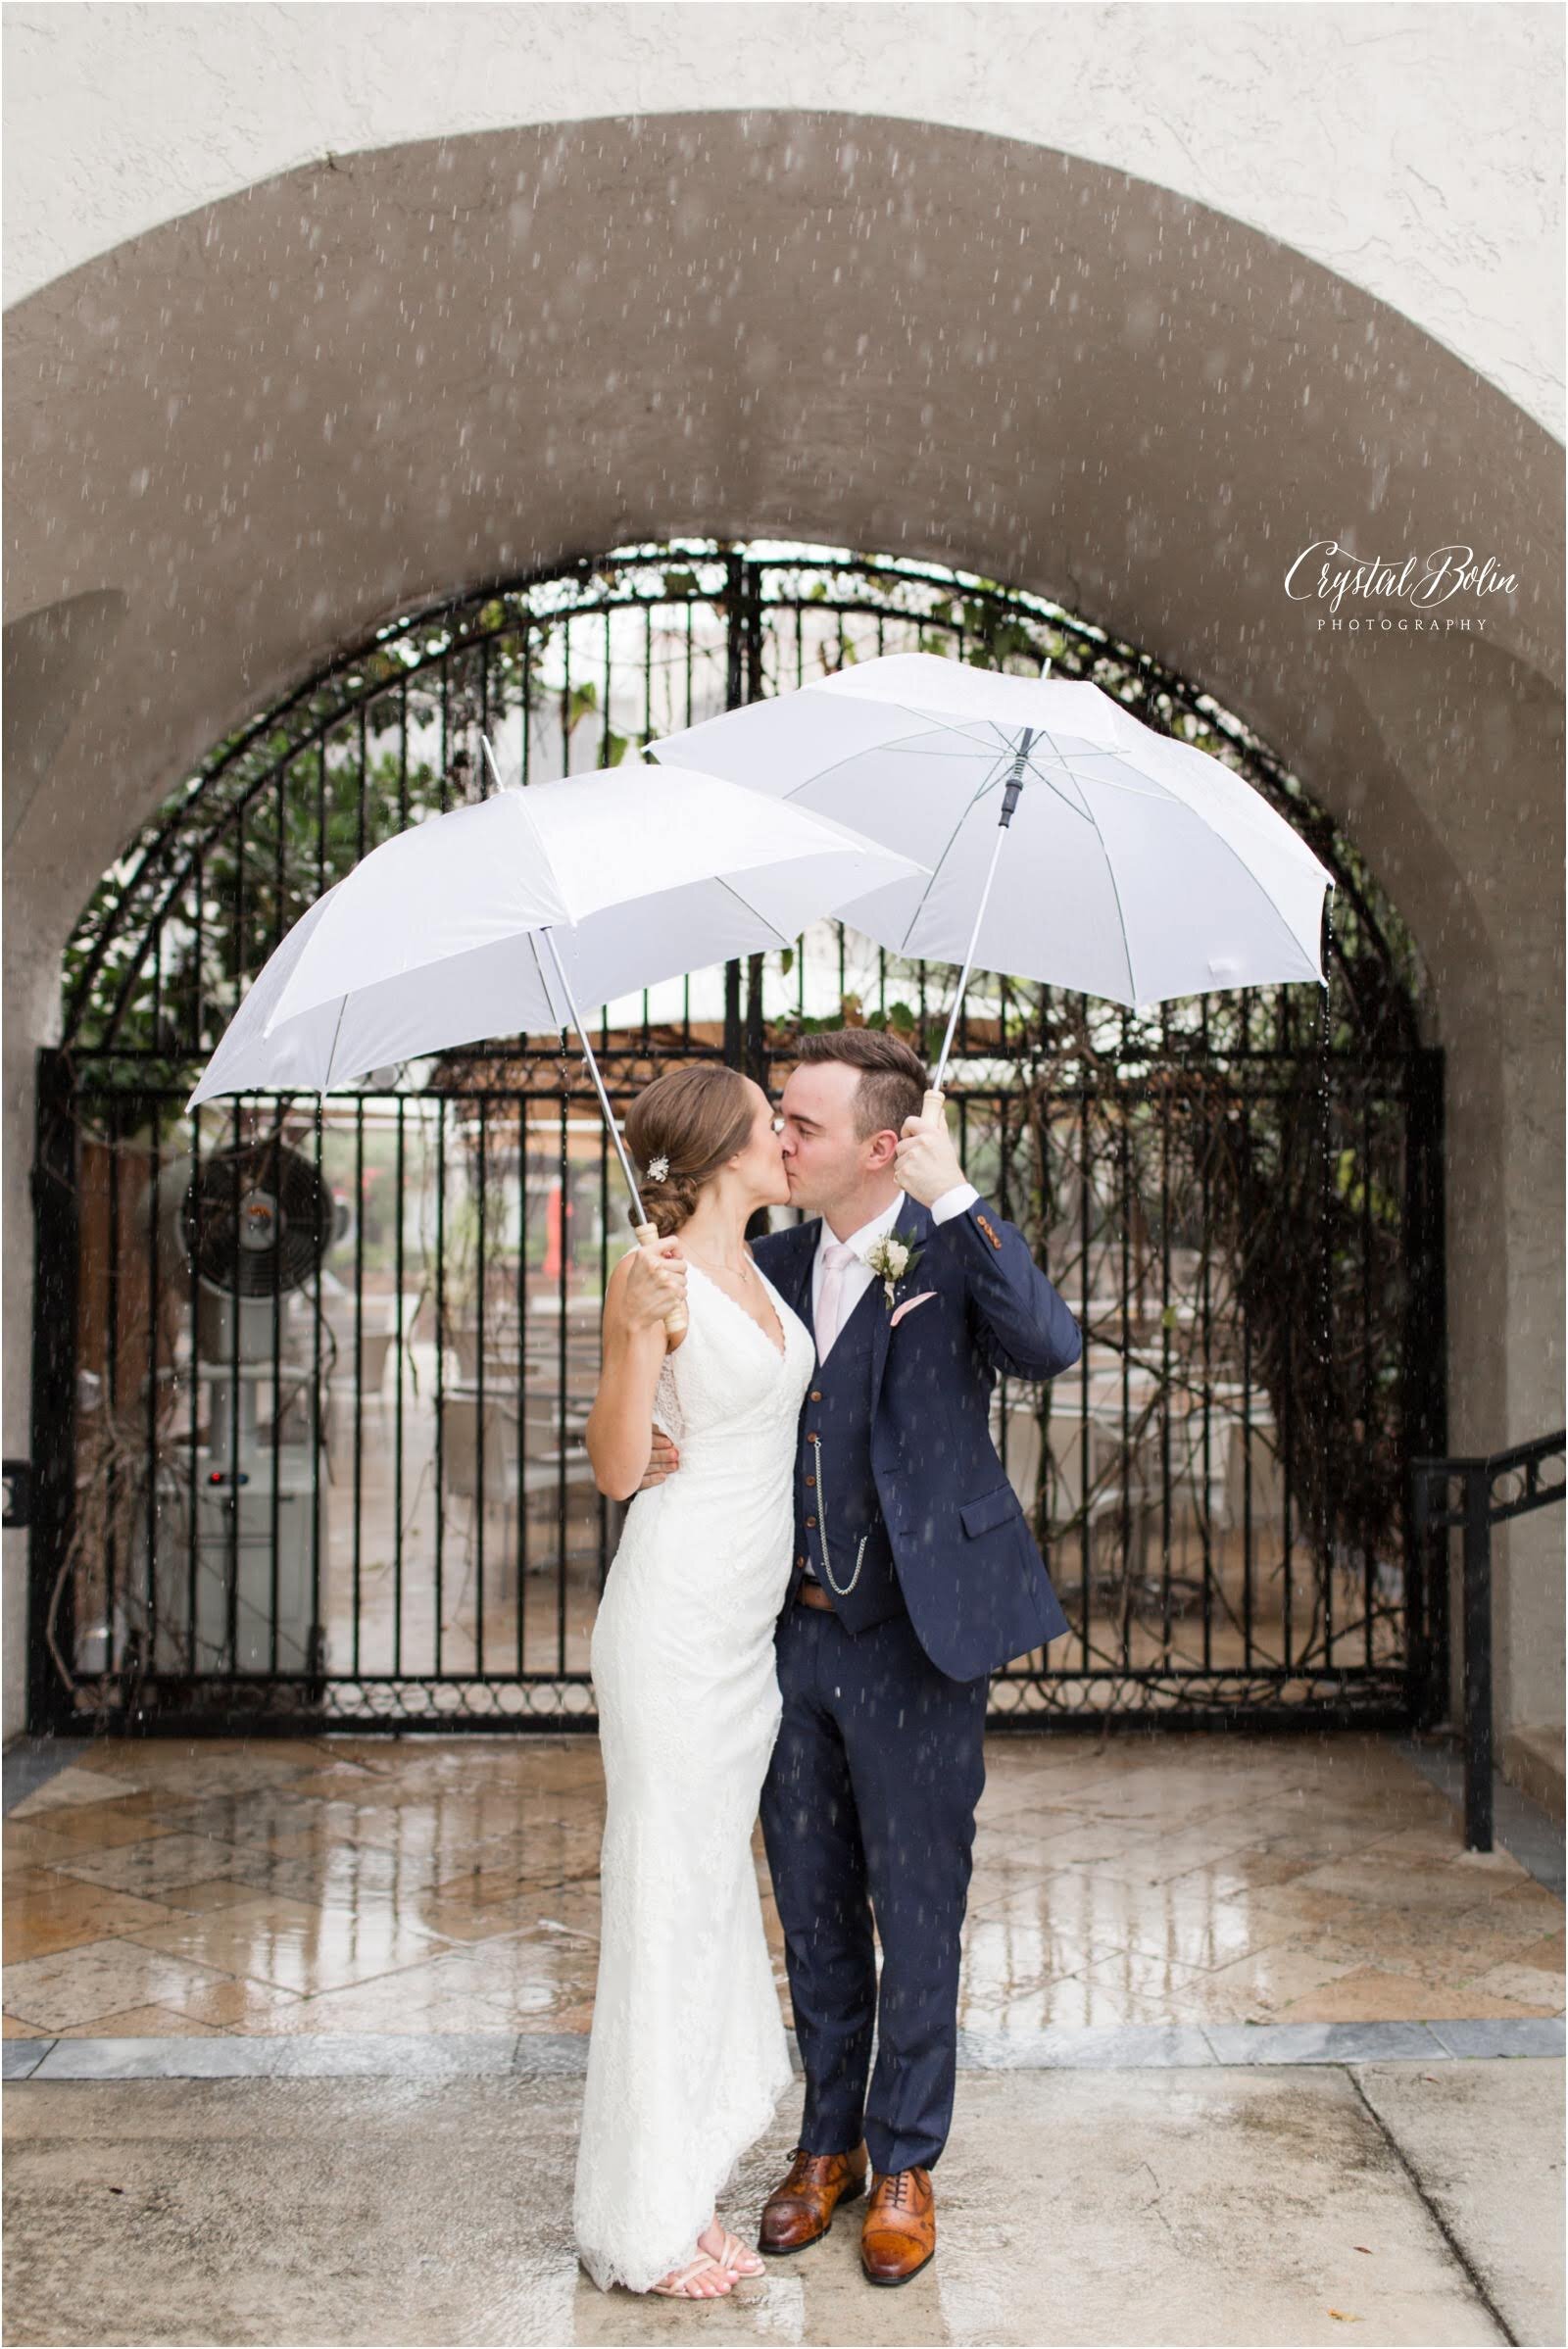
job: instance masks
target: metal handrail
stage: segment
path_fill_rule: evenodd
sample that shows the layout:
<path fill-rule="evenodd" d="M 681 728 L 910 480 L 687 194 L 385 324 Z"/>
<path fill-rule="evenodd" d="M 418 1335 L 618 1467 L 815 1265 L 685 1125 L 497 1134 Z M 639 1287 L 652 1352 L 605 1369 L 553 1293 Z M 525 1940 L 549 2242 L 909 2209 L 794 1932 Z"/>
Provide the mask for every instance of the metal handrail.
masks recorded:
<path fill-rule="evenodd" d="M 1458 1528 L 1463 1532 L 1463 1719 L 1465 1840 L 1467 1848 L 1488 1851 L 1494 1848 L 1493 1790 L 1494 1718 L 1492 1661 L 1492 1528 L 1500 1522 L 1565 1498 L 1564 1475 L 1547 1483 L 1543 1472 L 1550 1461 L 1564 1462 L 1568 1431 L 1560 1431 L 1484 1457 L 1416 1458 L 1412 1463 L 1412 1512 L 1418 1558 L 1425 1559 L 1430 1537 Z M 1521 1481 L 1514 1490 L 1498 1493 L 1497 1486 L 1511 1479 Z"/>

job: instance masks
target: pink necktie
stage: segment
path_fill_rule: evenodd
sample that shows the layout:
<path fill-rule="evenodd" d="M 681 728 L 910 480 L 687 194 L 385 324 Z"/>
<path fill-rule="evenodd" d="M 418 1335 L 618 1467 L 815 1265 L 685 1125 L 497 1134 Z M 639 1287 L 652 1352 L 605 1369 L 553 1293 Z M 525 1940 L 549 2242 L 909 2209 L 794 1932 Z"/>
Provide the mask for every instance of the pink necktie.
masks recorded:
<path fill-rule="evenodd" d="M 838 1333 L 842 1315 L 847 1268 L 857 1257 L 857 1250 L 847 1242 L 829 1241 L 823 1246 L 823 1274 L 820 1297 L 815 1310 L 814 1323 L 819 1361 L 825 1358 Z"/>

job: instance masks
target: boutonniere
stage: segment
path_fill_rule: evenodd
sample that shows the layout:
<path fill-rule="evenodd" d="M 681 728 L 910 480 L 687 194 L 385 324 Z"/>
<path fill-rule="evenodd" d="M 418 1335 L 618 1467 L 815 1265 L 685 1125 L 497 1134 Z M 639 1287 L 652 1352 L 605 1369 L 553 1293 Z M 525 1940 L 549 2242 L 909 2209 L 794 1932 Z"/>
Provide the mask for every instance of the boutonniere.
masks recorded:
<path fill-rule="evenodd" d="M 876 1241 L 866 1253 L 864 1260 L 869 1270 L 882 1279 L 886 1304 L 891 1309 L 894 1303 L 897 1287 L 914 1268 L 921 1253 L 921 1247 L 889 1235 Z"/>

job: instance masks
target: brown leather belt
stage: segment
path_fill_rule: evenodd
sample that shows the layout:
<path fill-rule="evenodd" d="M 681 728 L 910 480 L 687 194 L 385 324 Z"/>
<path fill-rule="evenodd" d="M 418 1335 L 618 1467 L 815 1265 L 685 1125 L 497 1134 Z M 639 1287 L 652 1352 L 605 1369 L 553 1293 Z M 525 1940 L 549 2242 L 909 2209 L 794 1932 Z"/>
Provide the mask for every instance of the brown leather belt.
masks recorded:
<path fill-rule="evenodd" d="M 833 1611 L 832 1600 L 817 1582 L 803 1578 L 797 1593 L 797 1602 L 822 1610 Z"/>

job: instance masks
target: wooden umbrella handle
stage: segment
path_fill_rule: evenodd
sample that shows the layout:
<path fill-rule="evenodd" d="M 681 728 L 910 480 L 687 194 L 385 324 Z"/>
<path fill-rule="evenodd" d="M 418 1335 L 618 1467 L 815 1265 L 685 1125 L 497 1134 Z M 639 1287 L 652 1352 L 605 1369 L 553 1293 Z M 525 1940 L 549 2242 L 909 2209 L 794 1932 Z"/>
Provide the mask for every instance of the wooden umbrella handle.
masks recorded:
<path fill-rule="evenodd" d="M 945 1095 L 941 1090 L 932 1089 L 925 1092 L 921 1115 L 924 1123 L 946 1125 Z"/>
<path fill-rule="evenodd" d="M 677 1301 L 664 1317 L 664 1326 L 670 1337 L 678 1337 L 687 1326 L 688 1312 L 684 1301 Z M 661 1236 L 656 1225 L 650 1222 L 634 1227 L 635 1236 L 640 1246 L 647 1248 L 657 1247 Z"/>

